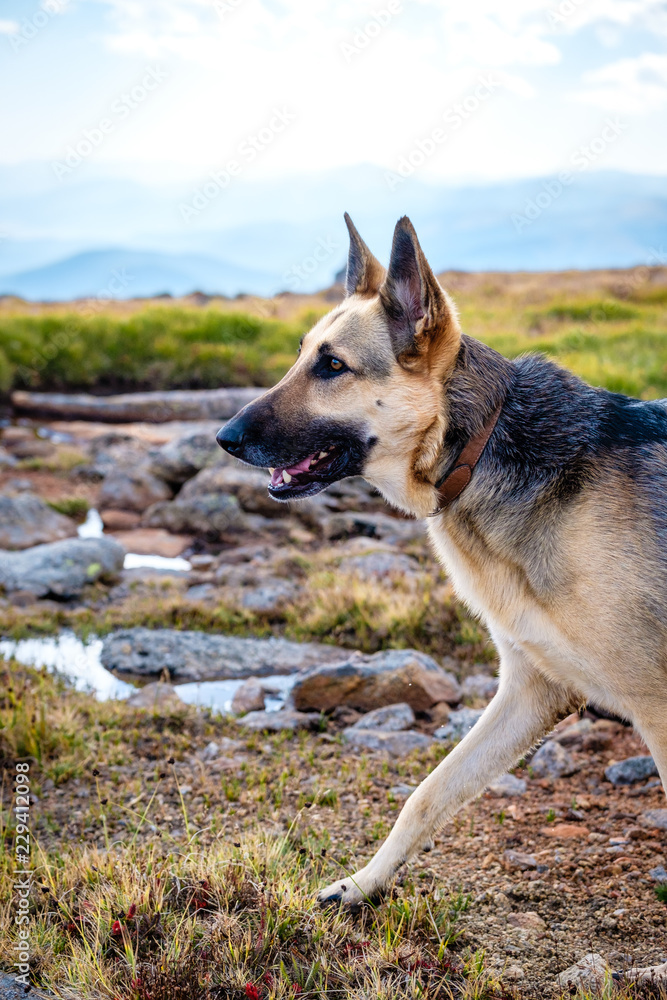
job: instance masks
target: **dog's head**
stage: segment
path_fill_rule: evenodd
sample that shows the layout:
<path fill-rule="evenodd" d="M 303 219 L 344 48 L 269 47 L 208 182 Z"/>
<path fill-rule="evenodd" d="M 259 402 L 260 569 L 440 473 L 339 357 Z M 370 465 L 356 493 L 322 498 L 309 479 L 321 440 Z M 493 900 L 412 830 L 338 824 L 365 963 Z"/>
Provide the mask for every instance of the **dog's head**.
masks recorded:
<path fill-rule="evenodd" d="M 429 512 L 433 497 L 433 476 L 445 429 L 445 396 L 443 387 L 457 360 L 461 335 L 454 306 L 433 275 L 407 216 L 395 228 L 390 264 L 386 272 L 364 243 L 347 214 L 350 245 L 346 280 L 347 297 L 304 336 L 295 364 L 277 385 L 243 409 L 221 429 L 216 438 L 221 447 L 247 464 L 273 469 L 268 493 L 276 500 L 296 500 L 316 494 L 337 480 L 360 473 L 395 505 L 418 514 Z"/>

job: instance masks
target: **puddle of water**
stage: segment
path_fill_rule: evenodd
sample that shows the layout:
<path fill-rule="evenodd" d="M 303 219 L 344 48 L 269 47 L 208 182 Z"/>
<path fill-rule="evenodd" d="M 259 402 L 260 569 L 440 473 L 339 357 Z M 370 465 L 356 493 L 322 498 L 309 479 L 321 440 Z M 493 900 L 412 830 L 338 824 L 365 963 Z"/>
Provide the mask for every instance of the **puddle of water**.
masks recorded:
<path fill-rule="evenodd" d="M 77 527 L 77 533 L 80 538 L 100 538 L 103 534 L 103 522 L 97 510 L 93 508 L 88 510 L 85 521 Z"/>
<path fill-rule="evenodd" d="M 146 555 L 134 553 L 127 553 L 124 560 L 124 569 L 148 568 L 158 570 L 189 571 L 193 568 L 190 562 L 180 557 L 170 558 L 157 555 Z M 88 512 L 85 521 L 77 528 L 78 536 L 82 538 L 101 538 L 104 533 L 104 526 L 98 511 L 92 507 Z"/>
<path fill-rule="evenodd" d="M 39 668 L 44 667 L 67 678 L 77 690 L 91 692 L 101 700 L 113 698 L 126 699 L 136 690 L 135 686 L 116 677 L 102 665 L 100 658 L 103 644 L 101 639 L 95 638 L 84 644 L 74 633 L 64 632 L 55 637 L 14 640 L 0 639 L 0 657 L 6 658 L 13 657 L 21 663 Z M 215 681 L 186 683 L 174 685 L 184 702 L 208 708 L 219 713 L 231 713 L 231 700 L 244 680 L 221 680 Z M 294 676 L 279 675 L 261 679 L 268 691 L 266 699 L 266 708 L 270 711 L 278 711 L 283 705 L 286 697 L 294 682 Z"/>
<path fill-rule="evenodd" d="M 0 639 L 0 656 L 6 658 L 13 657 L 21 663 L 59 673 L 73 683 L 77 690 L 93 692 L 100 700 L 128 697 L 135 689 L 132 685 L 118 679 L 103 667 L 100 661 L 102 640 L 94 639 L 85 644 L 72 633 L 65 632 L 56 637 L 28 639 L 16 641 Z"/>
<path fill-rule="evenodd" d="M 189 571 L 192 567 L 190 562 L 180 557 L 164 557 L 156 555 L 147 555 L 127 553 L 125 557 L 124 564 L 124 569 L 150 568 L 160 570 L 168 570 Z"/>

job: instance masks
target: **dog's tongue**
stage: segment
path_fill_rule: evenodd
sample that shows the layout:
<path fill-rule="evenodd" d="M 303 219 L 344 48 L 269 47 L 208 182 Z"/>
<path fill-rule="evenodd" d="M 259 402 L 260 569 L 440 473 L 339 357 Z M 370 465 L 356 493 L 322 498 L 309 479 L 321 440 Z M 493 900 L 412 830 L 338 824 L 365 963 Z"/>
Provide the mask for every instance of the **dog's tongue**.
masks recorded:
<path fill-rule="evenodd" d="M 283 472 L 285 471 L 291 476 L 297 475 L 298 473 L 308 471 L 309 468 L 314 457 L 314 454 L 308 456 L 292 467 L 287 467 L 286 469 L 276 468 L 272 475 L 271 482 L 271 486 L 276 486 L 283 482 Z"/>

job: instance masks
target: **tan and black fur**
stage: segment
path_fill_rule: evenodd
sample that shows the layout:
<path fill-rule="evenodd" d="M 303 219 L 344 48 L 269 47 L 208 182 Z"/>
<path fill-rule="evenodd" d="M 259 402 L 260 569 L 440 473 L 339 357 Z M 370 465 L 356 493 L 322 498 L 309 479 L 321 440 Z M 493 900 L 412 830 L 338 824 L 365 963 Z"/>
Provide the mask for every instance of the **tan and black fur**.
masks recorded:
<path fill-rule="evenodd" d="M 247 407 L 220 431 L 218 440 L 227 450 L 253 465 L 280 467 L 269 493 L 279 500 L 309 495 L 344 475 L 361 474 L 394 506 L 425 519 L 431 540 L 459 595 L 487 625 L 500 655 L 500 687 L 480 721 L 410 797 L 386 841 L 364 869 L 322 890 L 320 898 L 354 904 L 381 891 L 399 867 L 422 848 L 457 809 L 510 767 L 566 714 L 588 700 L 631 721 L 647 743 L 667 789 L 667 401 L 642 402 L 593 388 L 541 357 L 529 356 L 512 362 L 461 333 L 455 307 L 430 270 L 408 218 L 398 221 L 388 271 L 374 258 L 347 217 L 351 241 L 345 300 L 305 335 L 297 362 L 278 385 Z M 437 483 L 453 468 L 464 445 L 478 433 L 500 404 L 502 411 L 469 485 L 455 501 L 437 514 Z M 324 455 L 323 464 L 280 481 L 281 476 L 311 453 Z"/>

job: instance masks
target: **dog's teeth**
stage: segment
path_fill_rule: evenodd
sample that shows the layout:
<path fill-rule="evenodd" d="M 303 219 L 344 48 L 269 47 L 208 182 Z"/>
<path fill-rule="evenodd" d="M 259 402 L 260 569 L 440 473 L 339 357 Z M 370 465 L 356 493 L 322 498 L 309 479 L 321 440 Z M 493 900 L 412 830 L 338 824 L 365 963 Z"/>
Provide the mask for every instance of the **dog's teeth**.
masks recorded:
<path fill-rule="evenodd" d="M 321 451 L 318 456 L 318 460 L 320 460 L 324 458 L 329 453 L 325 451 Z"/>
<path fill-rule="evenodd" d="M 273 468 L 269 467 L 269 472 L 271 473 L 272 477 L 275 472 L 275 468 Z"/>
<path fill-rule="evenodd" d="M 292 477 L 287 471 L 283 471 L 283 481 L 288 484 L 292 481 Z"/>

